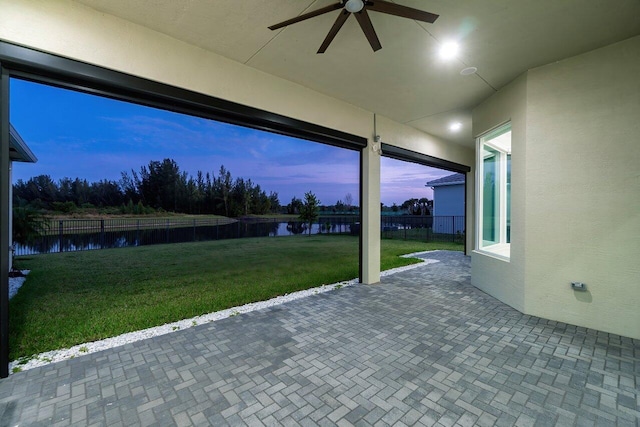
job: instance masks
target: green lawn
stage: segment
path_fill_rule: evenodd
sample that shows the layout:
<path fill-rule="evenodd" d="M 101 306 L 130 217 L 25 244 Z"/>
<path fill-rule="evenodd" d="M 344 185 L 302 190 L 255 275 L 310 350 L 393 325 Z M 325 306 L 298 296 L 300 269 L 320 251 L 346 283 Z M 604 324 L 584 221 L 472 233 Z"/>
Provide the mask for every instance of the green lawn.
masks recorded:
<path fill-rule="evenodd" d="M 67 347 L 187 318 L 308 288 L 354 278 L 358 275 L 358 237 L 315 235 L 277 238 L 256 238 L 162 245 L 30 256 L 17 258 L 17 268 L 32 270 L 20 291 L 10 302 L 10 357 L 14 359 L 54 349 Z M 382 240 L 381 269 L 388 269 L 417 262 L 397 256 L 412 252 L 436 249 L 462 250 L 462 245 L 394 240 Z"/>

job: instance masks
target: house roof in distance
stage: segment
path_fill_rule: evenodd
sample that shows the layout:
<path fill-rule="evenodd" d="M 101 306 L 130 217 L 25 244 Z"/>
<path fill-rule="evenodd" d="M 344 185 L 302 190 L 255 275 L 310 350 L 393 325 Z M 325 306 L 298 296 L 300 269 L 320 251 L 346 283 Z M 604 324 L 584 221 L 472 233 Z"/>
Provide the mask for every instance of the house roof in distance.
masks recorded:
<path fill-rule="evenodd" d="M 37 162 L 37 158 L 30 149 L 14 127 L 10 123 L 10 137 L 9 142 L 10 160 L 15 161 L 33 163 Z"/>
<path fill-rule="evenodd" d="M 456 173 L 451 175 L 450 175 L 431 181 L 427 182 L 426 186 L 431 187 L 445 186 L 454 185 L 465 184 L 465 175 L 461 173 Z"/>

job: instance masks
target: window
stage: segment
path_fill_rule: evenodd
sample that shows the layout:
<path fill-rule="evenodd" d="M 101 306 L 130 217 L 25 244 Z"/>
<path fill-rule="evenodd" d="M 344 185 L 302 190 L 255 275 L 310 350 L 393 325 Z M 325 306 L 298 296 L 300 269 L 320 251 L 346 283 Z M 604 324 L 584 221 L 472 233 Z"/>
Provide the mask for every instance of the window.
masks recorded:
<path fill-rule="evenodd" d="M 491 254 L 504 259 L 510 258 L 511 221 L 511 124 L 508 123 L 478 138 L 478 162 L 477 166 L 478 176 L 478 185 L 477 246 L 477 250 Z"/>

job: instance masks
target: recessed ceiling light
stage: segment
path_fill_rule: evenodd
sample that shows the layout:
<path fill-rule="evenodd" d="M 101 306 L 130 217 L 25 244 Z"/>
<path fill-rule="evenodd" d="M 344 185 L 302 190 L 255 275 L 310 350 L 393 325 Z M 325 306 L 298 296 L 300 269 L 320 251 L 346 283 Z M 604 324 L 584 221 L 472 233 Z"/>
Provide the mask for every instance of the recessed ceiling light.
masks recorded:
<path fill-rule="evenodd" d="M 459 45 L 455 42 L 446 42 L 441 45 L 439 53 L 441 58 L 446 59 L 452 59 L 456 57 L 459 51 Z"/>
<path fill-rule="evenodd" d="M 459 131 L 462 127 L 462 123 L 458 122 L 454 122 L 449 125 L 449 129 L 454 132 L 455 132 Z"/>
<path fill-rule="evenodd" d="M 462 69 L 460 72 L 460 74 L 465 76 L 475 74 L 477 71 L 477 67 L 469 67 Z"/>

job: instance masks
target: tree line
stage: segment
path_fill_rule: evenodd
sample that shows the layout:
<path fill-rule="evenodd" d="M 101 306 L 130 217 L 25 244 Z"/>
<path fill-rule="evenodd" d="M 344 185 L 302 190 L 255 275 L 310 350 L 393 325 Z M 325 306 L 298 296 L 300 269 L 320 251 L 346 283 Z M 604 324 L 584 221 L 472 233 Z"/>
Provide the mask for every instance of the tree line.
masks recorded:
<path fill-rule="evenodd" d="M 122 213 L 149 213 L 155 211 L 166 211 L 190 214 L 213 214 L 235 217 L 252 214 L 264 214 L 280 211 L 281 206 L 276 192 L 267 193 L 257 184 L 250 179 L 233 178 L 230 172 L 222 165 L 217 174 L 199 171 L 193 176 L 181 170 L 173 159 L 165 159 L 161 161 L 150 161 L 148 165 L 142 166 L 139 171 L 122 172 L 120 181 L 102 180 L 90 183 L 85 179 L 62 178 L 56 182 L 48 175 L 35 176 L 26 181 L 18 180 L 13 187 L 14 205 L 65 212 L 69 213 L 78 208 L 116 208 Z"/>
<path fill-rule="evenodd" d="M 400 205 L 393 203 L 390 207 L 381 202 L 381 211 L 383 215 L 391 212 L 403 215 L 410 215 L 431 216 L 433 211 L 433 200 L 424 197 L 422 198 L 413 198 L 406 200 Z"/>

